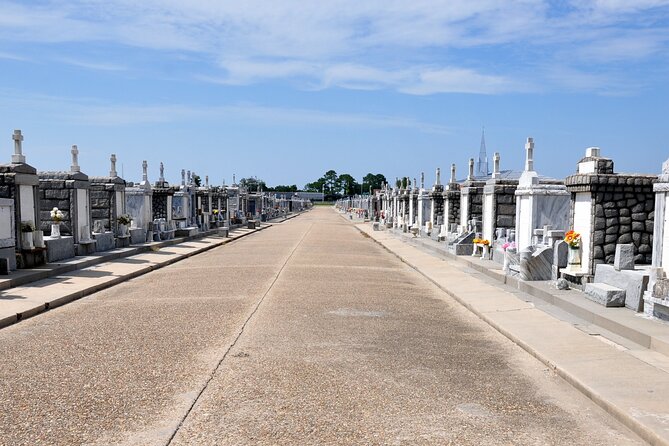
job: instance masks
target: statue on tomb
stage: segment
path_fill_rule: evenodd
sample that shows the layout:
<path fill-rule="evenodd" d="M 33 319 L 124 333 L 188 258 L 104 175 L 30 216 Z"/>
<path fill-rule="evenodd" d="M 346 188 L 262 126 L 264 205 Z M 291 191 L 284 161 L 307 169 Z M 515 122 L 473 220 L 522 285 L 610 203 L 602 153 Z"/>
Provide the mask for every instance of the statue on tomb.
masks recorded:
<path fill-rule="evenodd" d="M 160 162 L 160 166 L 159 168 L 160 172 L 160 176 L 159 179 L 160 183 L 164 183 L 165 182 L 164 173 L 164 166 L 163 162 Z"/>

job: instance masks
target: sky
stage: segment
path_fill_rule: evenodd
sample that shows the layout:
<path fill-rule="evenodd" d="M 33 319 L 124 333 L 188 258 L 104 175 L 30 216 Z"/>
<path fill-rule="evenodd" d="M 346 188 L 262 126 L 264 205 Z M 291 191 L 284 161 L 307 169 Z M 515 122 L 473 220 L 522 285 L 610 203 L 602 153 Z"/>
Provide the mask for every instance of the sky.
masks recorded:
<path fill-rule="evenodd" d="M 447 173 L 455 162 L 459 177 L 465 177 L 468 159 L 478 155 L 483 127 L 489 159 L 499 151 L 502 169 L 523 170 L 526 137 L 535 138 L 535 169 L 542 175 L 564 178 L 574 172 L 587 147 L 597 146 L 615 162 L 616 172 L 658 173 L 669 152 L 669 0 L 427 0 L 336 0 L 314 1 L 136 0 L 0 1 L 0 163 L 8 163 L 13 152 L 12 131 L 22 129 L 27 162 L 40 170 L 69 170 L 71 144 L 78 144 L 81 170 L 91 176 L 108 174 L 110 154 L 116 153 L 119 171 L 128 181 L 140 181 L 142 159 L 149 162 L 149 180 L 156 181 L 160 162 L 164 162 L 166 179 L 179 183 L 181 168 L 192 171 L 216 184 L 254 175 L 270 185 L 310 183 L 330 169 L 360 178 L 368 172 L 382 173 L 389 178 L 426 175 L 426 183 L 433 184 L 437 166 Z"/>

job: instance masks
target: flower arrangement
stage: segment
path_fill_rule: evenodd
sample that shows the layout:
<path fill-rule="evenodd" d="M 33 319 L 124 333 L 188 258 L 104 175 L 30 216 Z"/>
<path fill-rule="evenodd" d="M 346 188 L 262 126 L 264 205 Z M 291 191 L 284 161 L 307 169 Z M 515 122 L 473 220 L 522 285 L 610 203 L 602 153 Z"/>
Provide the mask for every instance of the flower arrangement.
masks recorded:
<path fill-rule="evenodd" d="M 516 249 L 516 243 L 514 242 L 506 242 L 502 245 L 502 249 L 505 251 L 508 249 Z"/>
<path fill-rule="evenodd" d="M 56 223 L 60 223 L 64 218 L 64 215 L 62 211 L 61 211 L 56 207 L 54 207 L 50 212 L 50 216 L 52 220 Z"/>
<path fill-rule="evenodd" d="M 128 225 L 131 223 L 131 219 L 130 215 L 126 214 L 122 214 L 124 215 L 119 215 L 117 218 L 117 222 L 122 225 Z"/>
<path fill-rule="evenodd" d="M 474 244 L 487 246 L 491 243 L 486 239 L 483 239 L 475 238 L 473 241 Z"/>
<path fill-rule="evenodd" d="M 30 233 L 34 231 L 35 231 L 35 227 L 32 221 L 22 221 L 20 225 L 21 229 L 21 232 L 26 233 Z"/>
<path fill-rule="evenodd" d="M 581 236 L 582 235 L 572 230 L 569 230 L 565 235 L 564 241 L 568 244 L 570 248 L 575 249 L 579 248 L 580 244 Z"/>
<path fill-rule="evenodd" d="M 220 212 L 219 211 L 218 209 L 214 209 L 213 212 L 214 215 L 216 215 Z"/>

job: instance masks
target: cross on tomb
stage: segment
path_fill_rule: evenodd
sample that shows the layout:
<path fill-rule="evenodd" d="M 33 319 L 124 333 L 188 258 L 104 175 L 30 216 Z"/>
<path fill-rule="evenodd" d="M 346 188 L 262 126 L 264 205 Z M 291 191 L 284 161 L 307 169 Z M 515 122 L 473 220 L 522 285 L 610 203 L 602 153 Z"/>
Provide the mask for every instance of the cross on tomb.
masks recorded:
<path fill-rule="evenodd" d="M 420 185 L 421 189 L 423 189 L 425 188 L 424 179 L 425 181 L 425 176 L 424 172 L 421 172 L 421 181 Z"/>
<path fill-rule="evenodd" d="M 205 187 L 207 187 L 208 189 L 209 185 L 209 179 L 208 175 L 206 176 L 205 177 Z"/>
<path fill-rule="evenodd" d="M 148 164 L 146 160 L 143 160 L 142 165 L 143 172 L 142 175 L 142 182 L 146 183 L 148 180 Z"/>
<path fill-rule="evenodd" d="M 14 130 L 14 134 L 11 136 L 14 141 L 14 148 L 15 152 L 12 158 L 12 163 L 25 163 L 25 157 L 22 153 L 22 147 L 23 135 L 21 134 L 21 130 Z"/>
<path fill-rule="evenodd" d="M 78 155 L 79 153 L 77 145 L 72 145 L 71 153 L 72 159 L 71 172 L 80 172 L 80 167 L 78 163 Z"/>
<path fill-rule="evenodd" d="M 117 177 L 116 165 L 117 159 L 115 154 L 111 154 L 110 160 L 111 164 L 110 173 L 110 177 Z"/>
<path fill-rule="evenodd" d="M 184 186 L 185 186 L 185 171 L 183 168 L 181 171 L 181 185 Z"/>
<path fill-rule="evenodd" d="M 457 165 L 453 164 L 451 166 L 451 174 L 450 181 L 451 183 L 455 183 L 456 181 L 456 166 Z"/>
<path fill-rule="evenodd" d="M 469 163 L 469 170 L 467 179 L 470 180 L 472 180 L 474 176 L 474 159 L 472 158 L 470 158 Z"/>
<path fill-rule="evenodd" d="M 492 178 L 498 178 L 501 176 L 500 171 L 500 155 L 497 151 L 494 154 L 493 160 L 494 158 L 493 169 Z"/>
<path fill-rule="evenodd" d="M 440 177 L 441 173 L 440 168 L 437 168 L 436 171 L 436 181 L 435 185 L 441 185 L 441 179 Z"/>
<path fill-rule="evenodd" d="M 534 142 L 532 137 L 528 137 L 525 145 L 526 153 L 525 171 L 534 171 L 533 156 L 534 146 Z"/>

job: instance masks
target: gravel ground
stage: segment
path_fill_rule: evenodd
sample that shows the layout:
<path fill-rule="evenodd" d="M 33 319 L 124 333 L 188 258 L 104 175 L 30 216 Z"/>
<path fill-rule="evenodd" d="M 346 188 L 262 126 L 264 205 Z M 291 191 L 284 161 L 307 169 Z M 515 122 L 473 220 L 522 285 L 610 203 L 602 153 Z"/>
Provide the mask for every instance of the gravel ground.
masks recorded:
<path fill-rule="evenodd" d="M 0 445 L 86 444 L 171 445 L 331 444 L 612 445 L 640 444 L 639 440 L 530 356 L 475 317 L 331 211 L 319 207 L 306 215 L 1 330 L 0 346 Z"/>

